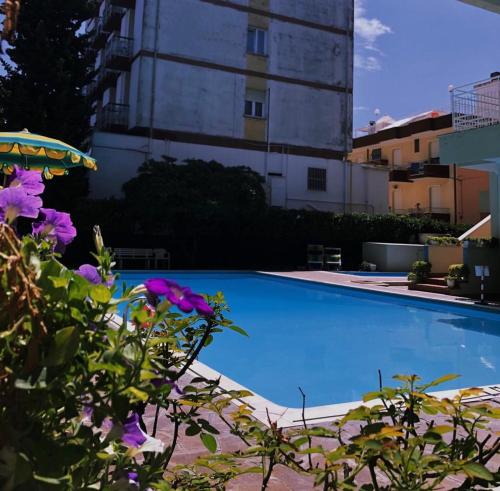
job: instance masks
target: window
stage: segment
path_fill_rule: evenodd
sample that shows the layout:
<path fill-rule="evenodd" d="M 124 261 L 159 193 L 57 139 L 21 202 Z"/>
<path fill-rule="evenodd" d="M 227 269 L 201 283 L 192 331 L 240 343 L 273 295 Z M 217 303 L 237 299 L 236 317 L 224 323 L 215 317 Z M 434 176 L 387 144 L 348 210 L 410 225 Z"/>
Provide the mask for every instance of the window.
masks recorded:
<path fill-rule="evenodd" d="M 244 112 L 245 116 L 260 118 L 265 118 L 265 112 L 266 92 L 262 91 L 252 90 L 247 90 L 245 100 L 245 108 Z"/>
<path fill-rule="evenodd" d="M 318 168 L 308 168 L 308 190 L 313 191 L 326 191 L 326 181 L 327 173 L 326 169 Z"/>
<path fill-rule="evenodd" d="M 247 33 L 247 52 L 252 54 L 265 55 L 267 54 L 267 33 L 265 30 L 249 27 Z"/>
<path fill-rule="evenodd" d="M 376 148 L 372 150 L 371 160 L 373 161 L 377 161 L 382 160 L 382 149 L 380 148 Z"/>
<path fill-rule="evenodd" d="M 420 151 L 420 141 L 419 139 L 415 139 L 414 142 L 414 151 L 415 153 L 419 153 Z"/>

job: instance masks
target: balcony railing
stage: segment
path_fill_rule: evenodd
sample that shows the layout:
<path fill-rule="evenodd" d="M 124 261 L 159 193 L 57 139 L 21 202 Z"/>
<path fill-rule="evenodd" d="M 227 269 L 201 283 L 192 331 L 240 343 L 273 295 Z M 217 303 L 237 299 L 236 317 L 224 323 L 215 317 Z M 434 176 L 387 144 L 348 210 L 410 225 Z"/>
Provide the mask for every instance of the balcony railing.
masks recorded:
<path fill-rule="evenodd" d="M 107 3 L 103 13 L 102 22 L 104 31 L 116 31 L 120 29 L 122 17 L 127 13 L 125 8 L 114 5 Z"/>
<path fill-rule="evenodd" d="M 460 87 L 451 89 L 453 124 L 455 131 L 462 131 L 490 126 L 500 124 L 500 76 L 496 76 L 486 80 L 470 84 Z"/>
<path fill-rule="evenodd" d="M 106 45 L 104 53 L 104 66 L 110 69 L 126 71 L 130 70 L 130 63 L 132 56 L 133 39 L 129 38 L 117 36 L 112 36 Z"/>
<path fill-rule="evenodd" d="M 104 130 L 124 130 L 128 128 L 129 111 L 129 107 L 128 105 L 113 103 L 108 103 L 97 113 L 96 124 L 97 128 Z"/>
<path fill-rule="evenodd" d="M 97 73 L 96 80 L 96 90 L 99 95 L 105 90 L 115 84 L 117 79 L 121 72 L 118 70 L 114 70 L 106 68 L 102 65 Z"/>
<path fill-rule="evenodd" d="M 98 50 L 103 48 L 110 33 L 104 29 L 103 20 L 102 18 L 94 18 L 89 22 L 87 30 L 91 35 L 90 40 L 92 48 Z"/>
<path fill-rule="evenodd" d="M 409 169 L 392 169 L 389 173 L 389 181 L 392 182 L 411 182 L 410 179 Z"/>
<path fill-rule="evenodd" d="M 426 208 L 422 207 L 415 207 L 417 208 L 400 209 L 396 209 L 392 211 L 394 213 L 398 215 L 407 215 L 415 217 L 421 217 L 425 216 L 433 218 L 438 220 L 445 221 L 449 221 L 451 212 L 449 208 L 439 207 L 430 207 Z"/>

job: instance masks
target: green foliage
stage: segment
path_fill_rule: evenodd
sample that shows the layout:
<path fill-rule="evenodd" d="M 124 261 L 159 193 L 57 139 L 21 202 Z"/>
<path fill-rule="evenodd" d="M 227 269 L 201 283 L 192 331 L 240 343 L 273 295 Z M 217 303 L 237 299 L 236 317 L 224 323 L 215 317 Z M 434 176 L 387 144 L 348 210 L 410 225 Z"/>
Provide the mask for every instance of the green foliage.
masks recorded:
<path fill-rule="evenodd" d="M 125 197 L 124 206 L 134 227 L 144 234 L 155 235 L 170 233 L 185 237 L 213 235 L 215 230 L 241 230 L 240 221 L 246 223 L 255 215 L 260 216 L 266 209 L 265 194 L 260 175 L 246 167 L 226 167 L 214 161 L 188 160 L 183 163 L 176 163 L 172 159 L 166 158 L 163 162 L 148 161 L 139 168 L 138 175 L 123 186 Z M 144 214 L 143 206 L 144 202 L 152 204 Z"/>
<path fill-rule="evenodd" d="M 82 93 L 82 89 L 92 77 L 93 63 L 90 53 L 88 36 L 82 34 L 82 24 L 94 14 L 94 2 L 85 0 L 22 0 L 16 38 L 11 48 L 6 50 L 13 64 L 2 61 L 6 73 L 0 77 L 0 92 L 2 101 L 1 120 L 2 131 L 19 131 L 27 127 L 31 132 L 59 139 L 76 147 L 83 146 L 90 132 L 89 123 L 92 112 L 91 103 Z M 85 170 L 79 169 L 66 176 L 64 185 L 58 184 L 56 179 L 48 183 L 45 198 L 45 206 L 68 210 L 73 208 L 75 198 L 87 196 L 88 188 Z"/>
<path fill-rule="evenodd" d="M 431 272 L 432 268 L 432 264 L 426 261 L 415 261 L 412 266 L 410 274 L 408 276 L 408 280 L 412 282 L 419 283 L 425 281 L 429 276 Z"/>
<path fill-rule="evenodd" d="M 429 245 L 446 246 L 456 246 L 460 244 L 460 242 L 457 238 L 450 236 L 431 236 L 426 239 L 425 244 Z"/>
<path fill-rule="evenodd" d="M 469 267 L 465 264 L 451 264 L 448 269 L 448 278 L 457 280 L 458 281 L 467 281 L 470 273 Z"/>
<path fill-rule="evenodd" d="M 498 243 L 499 243 L 497 238 L 468 238 L 463 241 L 463 247 L 490 248 L 494 248 L 498 247 Z"/>

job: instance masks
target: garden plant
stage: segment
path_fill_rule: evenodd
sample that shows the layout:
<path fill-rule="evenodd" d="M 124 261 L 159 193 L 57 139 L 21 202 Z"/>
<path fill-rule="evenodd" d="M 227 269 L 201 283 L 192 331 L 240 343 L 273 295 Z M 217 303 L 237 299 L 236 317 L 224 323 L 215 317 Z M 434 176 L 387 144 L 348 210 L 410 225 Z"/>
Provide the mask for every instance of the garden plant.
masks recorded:
<path fill-rule="evenodd" d="M 427 392 L 456 376 L 449 375 L 425 385 L 415 375 L 395 377 L 395 387 L 385 387 L 381 380 L 378 391 L 365 395 L 365 402 L 338 420 L 319 426 L 306 423 L 293 429 L 280 429 L 270 417 L 267 425 L 253 417 L 245 391 L 224 391 L 217 381 L 193 375 L 190 370 L 201 351 L 226 330 L 247 334 L 225 317 L 228 311 L 221 292 L 208 298 L 164 278 L 151 278 L 141 287 L 129 288 L 113 273 L 113 259 L 96 229 L 94 262 L 71 270 L 64 265 L 61 254 L 77 233 L 69 214 L 42 207 L 43 184 L 39 172 L 16 169 L 0 192 L 0 490 L 223 490 L 245 473 L 254 475 L 259 489 L 267 490 L 277 469 L 310 478 L 311 487 L 327 490 L 438 490 L 447 478 L 454 476 L 457 489 L 487 489 L 500 484 L 500 474 L 495 459 L 500 448 L 500 438 L 488 426 L 500 416 L 499 407 L 473 398 L 482 395 L 480 388 L 462 391 L 454 398 L 438 399 Z M 180 436 L 201 439 L 207 454 L 188 465 L 173 465 Z M 242 442 L 237 451 L 220 448 L 217 438 L 221 424 Z M 169 420 L 172 431 L 167 440 L 157 438 L 161 417 Z M 143 412 L 152 411 L 154 421 L 146 426 Z M 34 220 L 29 232 L 20 236 L 28 218 Z"/>

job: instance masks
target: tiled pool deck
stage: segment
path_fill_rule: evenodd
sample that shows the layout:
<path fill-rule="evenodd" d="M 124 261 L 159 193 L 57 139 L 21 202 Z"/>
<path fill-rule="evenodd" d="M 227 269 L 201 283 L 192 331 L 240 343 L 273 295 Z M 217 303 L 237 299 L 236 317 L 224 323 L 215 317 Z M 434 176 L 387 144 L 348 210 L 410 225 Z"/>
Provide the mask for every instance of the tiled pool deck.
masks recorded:
<path fill-rule="evenodd" d="M 451 302 L 456 305 L 474 305 L 473 301 L 462 297 L 408 290 L 406 286 L 387 286 L 392 278 L 384 277 L 378 278 L 374 277 L 366 278 L 328 272 L 316 271 L 301 271 L 282 273 L 265 273 L 284 277 L 361 289 L 409 296 L 422 299 Z M 278 467 L 268 487 L 269 491 L 303 491 L 315 489 L 311 478 L 299 475 L 283 467 Z M 207 453 L 205 448 L 199 439 L 195 437 L 186 437 L 181 430 L 178 446 L 171 464 L 186 464 L 191 463 L 198 457 Z M 220 433 L 217 437 L 219 451 L 232 451 L 244 448 L 244 444 L 236 436 L 232 435 L 224 423 L 216 416 L 212 414 L 204 415 Z M 227 489 L 237 491 L 252 491 L 260 489 L 261 476 L 248 474 L 240 477 L 232 482 Z M 171 441 L 173 430 L 171 422 L 163 416 L 160 419 L 158 436 L 168 445 Z M 457 488 L 464 479 L 451 477 L 446 480 L 439 489 L 448 490 Z M 150 406 L 145 413 L 145 421 L 148 428 L 152 428 L 154 417 L 154 409 Z M 359 433 L 359 423 L 353 423 L 346 428 L 348 434 L 355 435 Z M 500 421 L 492 421 L 490 429 L 492 433 L 500 432 Z M 492 470 L 500 467 L 500 455 L 496 455 L 491 464 Z M 331 442 L 319 438 L 313 445 L 321 444 L 326 448 L 331 447 Z M 489 397 L 491 403 L 496 406 L 500 406 L 500 395 Z M 438 425 L 442 424 L 442 420 L 436 421 L 436 416 L 422 415 L 423 420 L 434 419 Z M 500 312 L 500 305 L 497 303 L 487 307 Z M 236 407 L 229 407 L 226 412 L 231 413 Z M 402 278 L 393 278 L 396 282 Z M 379 484 L 385 483 L 382 478 Z"/>

